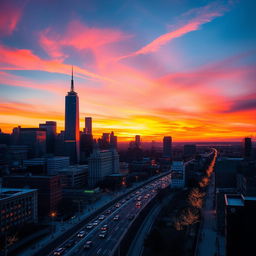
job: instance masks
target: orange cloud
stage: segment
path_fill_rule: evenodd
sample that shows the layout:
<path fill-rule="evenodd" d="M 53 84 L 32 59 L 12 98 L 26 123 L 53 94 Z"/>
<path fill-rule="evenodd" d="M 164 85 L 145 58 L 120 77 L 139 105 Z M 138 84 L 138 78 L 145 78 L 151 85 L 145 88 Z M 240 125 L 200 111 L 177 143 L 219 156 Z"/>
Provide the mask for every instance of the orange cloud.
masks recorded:
<path fill-rule="evenodd" d="M 54 72 L 64 74 L 70 74 L 71 65 L 64 64 L 61 60 L 47 60 L 43 59 L 36 55 L 31 51 L 27 49 L 18 49 L 4 46 L 0 44 L 0 57 L 1 61 L 0 68 L 3 70 L 36 70 L 50 72 Z M 106 77 L 101 76 L 95 73 L 89 71 L 83 68 L 77 66 L 73 66 L 76 71 L 76 75 L 84 78 L 88 78 L 100 80 L 104 80 L 108 81 L 109 79 Z"/>

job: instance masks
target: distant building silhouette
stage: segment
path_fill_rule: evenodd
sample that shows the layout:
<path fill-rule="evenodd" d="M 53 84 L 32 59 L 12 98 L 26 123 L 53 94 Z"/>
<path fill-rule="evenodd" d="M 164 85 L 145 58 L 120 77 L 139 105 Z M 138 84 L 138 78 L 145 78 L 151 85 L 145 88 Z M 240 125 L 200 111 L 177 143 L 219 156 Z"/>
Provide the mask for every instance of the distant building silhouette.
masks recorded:
<path fill-rule="evenodd" d="M 45 155 L 46 151 L 46 130 L 42 128 L 18 128 L 19 132 L 18 133 L 18 144 L 21 145 L 27 145 L 29 148 L 28 156 L 31 158 L 34 157 L 39 157 Z"/>
<path fill-rule="evenodd" d="M 70 159 L 71 163 L 75 163 L 79 162 L 80 156 L 80 148 L 79 143 L 80 139 L 79 122 L 79 99 L 77 94 L 74 90 L 73 71 L 73 67 L 72 69 L 71 88 L 65 98 L 65 150 L 66 155 L 70 157 Z"/>
<path fill-rule="evenodd" d="M 252 157 L 252 141 L 250 137 L 245 137 L 244 140 L 244 156 L 245 158 L 249 158 Z"/>
<path fill-rule="evenodd" d="M 110 134 L 110 146 L 115 148 L 116 150 L 117 148 L 117 136 L 115 136 L 113 130 Z"/>
<path fill-rule="evenodd" d="M 194 157 L 196 154 L 196 144 L 185 144 L 184 147 L 184 151 L 183 153 L 184 157 Z"/>
<path fill-rule="evenodd" d="M 163 156 L 166 157 L 171 158 L 172 156 L 172 137 L 170 136 L 165 136 L 163 139 Z"/>
<path fill-rule="evenodd" d="M 140 148 L 141 144 L 141 139 L 140 135 L 135 135 L 135 146 L 139 148 Z"/>
<path fill-rule="evenodd" d="M 85 117 L 85 127 L 84 132 L 89 135 L 92 135 L 92 117 Z"/>
<path fill-rule="evenodd" d="M 46 123 L 44 124 L 39 124 L 39 128 L 44 128 L 46 131 L 46 152 L 53 155 L 55 147 L 56 129 L 57 125 L 55 121 L 46 121 Z"/>

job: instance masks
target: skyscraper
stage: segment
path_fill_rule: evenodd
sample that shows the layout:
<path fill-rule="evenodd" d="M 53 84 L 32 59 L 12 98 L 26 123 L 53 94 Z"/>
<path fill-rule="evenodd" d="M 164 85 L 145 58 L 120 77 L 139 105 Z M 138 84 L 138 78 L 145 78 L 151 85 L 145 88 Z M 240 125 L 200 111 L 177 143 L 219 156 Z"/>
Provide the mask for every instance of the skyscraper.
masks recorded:
<path fill-rule="evenodd" d="M 135 146 L 139 148 L 140 148 L 141 142 L 140 135 L 135 135 Z"/>
<path fill-rule="evenodd" d="M 163 139 L 163 155 L 164 157 L 168 157 L 171 158 L 172 154 L 172 137 L 170 136 L 165 136 Z"/>
<path fill-rule="evenodd" d="M 115 148 L 117 149 L 117 136 L 115 136 L 113 130 L 110 134 L 110 145 Z"/>
<path fill-rule="evenodd" d="M 18 128 L 19 130 L 18 135 L 19 133 L 19 137 L 18 140 L 20 145 L 27 145 L 29 148 L 28 156 L 31 158 L 35 157 L 39 157 L 45 155 L 46 151 L 46 130 L 42 128 Z"/>
<path fill-rule="evenodd" d="M 246 158 L 250 158 L 252 155 L 252 141 L 250 137 L 245 137 L 244 140 L 244 157 Z"/>
<path fill-rule="evenodd" d="M 91 135 L 92 135 L 92 117 L 85 117 L 85 133 Z"/>
<path fill-rule="evenodd" d="M 44 124 L 39 124 L 39 128 L 42 128 L 46 130 L 46 152 L 49 153 L 54 153 L 55 146 L 56 130 L 56 122 L 54 121 L 46 121 L 46 123 Z"/>
<path fill-rule="evenodd" d="M 79 146 L 80 135 L 79 126 L 79 99 L 77 94 L 74 90 L 73 71 L 73 67 L 72 69 L 71 88 L 65 98 L 65 148 L 66 154 L 71 157 L 70 158 L 71 163 L 75 163 L 79 162 L 79 151 L 80 153 Z"/>

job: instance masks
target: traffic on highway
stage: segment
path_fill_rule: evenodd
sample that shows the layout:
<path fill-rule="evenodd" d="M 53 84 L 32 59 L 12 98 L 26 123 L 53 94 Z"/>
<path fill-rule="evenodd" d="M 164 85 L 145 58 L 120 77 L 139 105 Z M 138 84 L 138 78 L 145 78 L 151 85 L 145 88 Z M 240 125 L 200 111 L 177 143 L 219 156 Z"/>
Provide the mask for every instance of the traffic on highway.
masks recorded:
<path fill-rule="evenodd" d="M 67 256 L 76 255 L 84 255 L 93 256 L 97 255 L 102 256 L 110 256 L 115 252 L 122 238 L 126 233 L 132 223 L 143 209 L 157 194 L 161 190 L 170 184 L 171 175 L 168 174 L 130 193 L 104 211 L 65 241 L 57 248 L 48 255 L 53 256 L 58 256 L 63 255 Z"/>

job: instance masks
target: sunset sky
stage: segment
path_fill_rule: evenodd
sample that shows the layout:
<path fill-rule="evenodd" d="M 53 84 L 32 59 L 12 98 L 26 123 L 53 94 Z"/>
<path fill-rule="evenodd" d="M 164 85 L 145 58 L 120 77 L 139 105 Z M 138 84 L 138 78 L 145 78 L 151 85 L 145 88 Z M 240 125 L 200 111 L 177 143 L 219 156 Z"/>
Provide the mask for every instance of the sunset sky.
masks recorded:
<path fill-rule="evenodd" d="M 102 132 L 114 131 L 121 141 L 128 140 L 136 134 L 141 134 L 144 141 L 161 140 L 163 136 L 172 136 L 174 141 L 239 141 L 243 136 L 256 136 L 256 4 L 255 0 L 236 0 L 218 1 L 196 0 L 98 0 L 0 0 L 0 128 L 5 132 L 11 132 L 12 128 L 18 125 L 25 127 L 38 127 L 39 123 L 52 120 L 57 121 L 58 131 L 64 129 L 64 106 L 65 96 L 70 87 L 71 66 L 74 66 L 75 91 L 78 93 L 80 102 L 80 129 L 84 129 L 84 116 L 93 117 L 93 131 L 97 138 Z"/>

